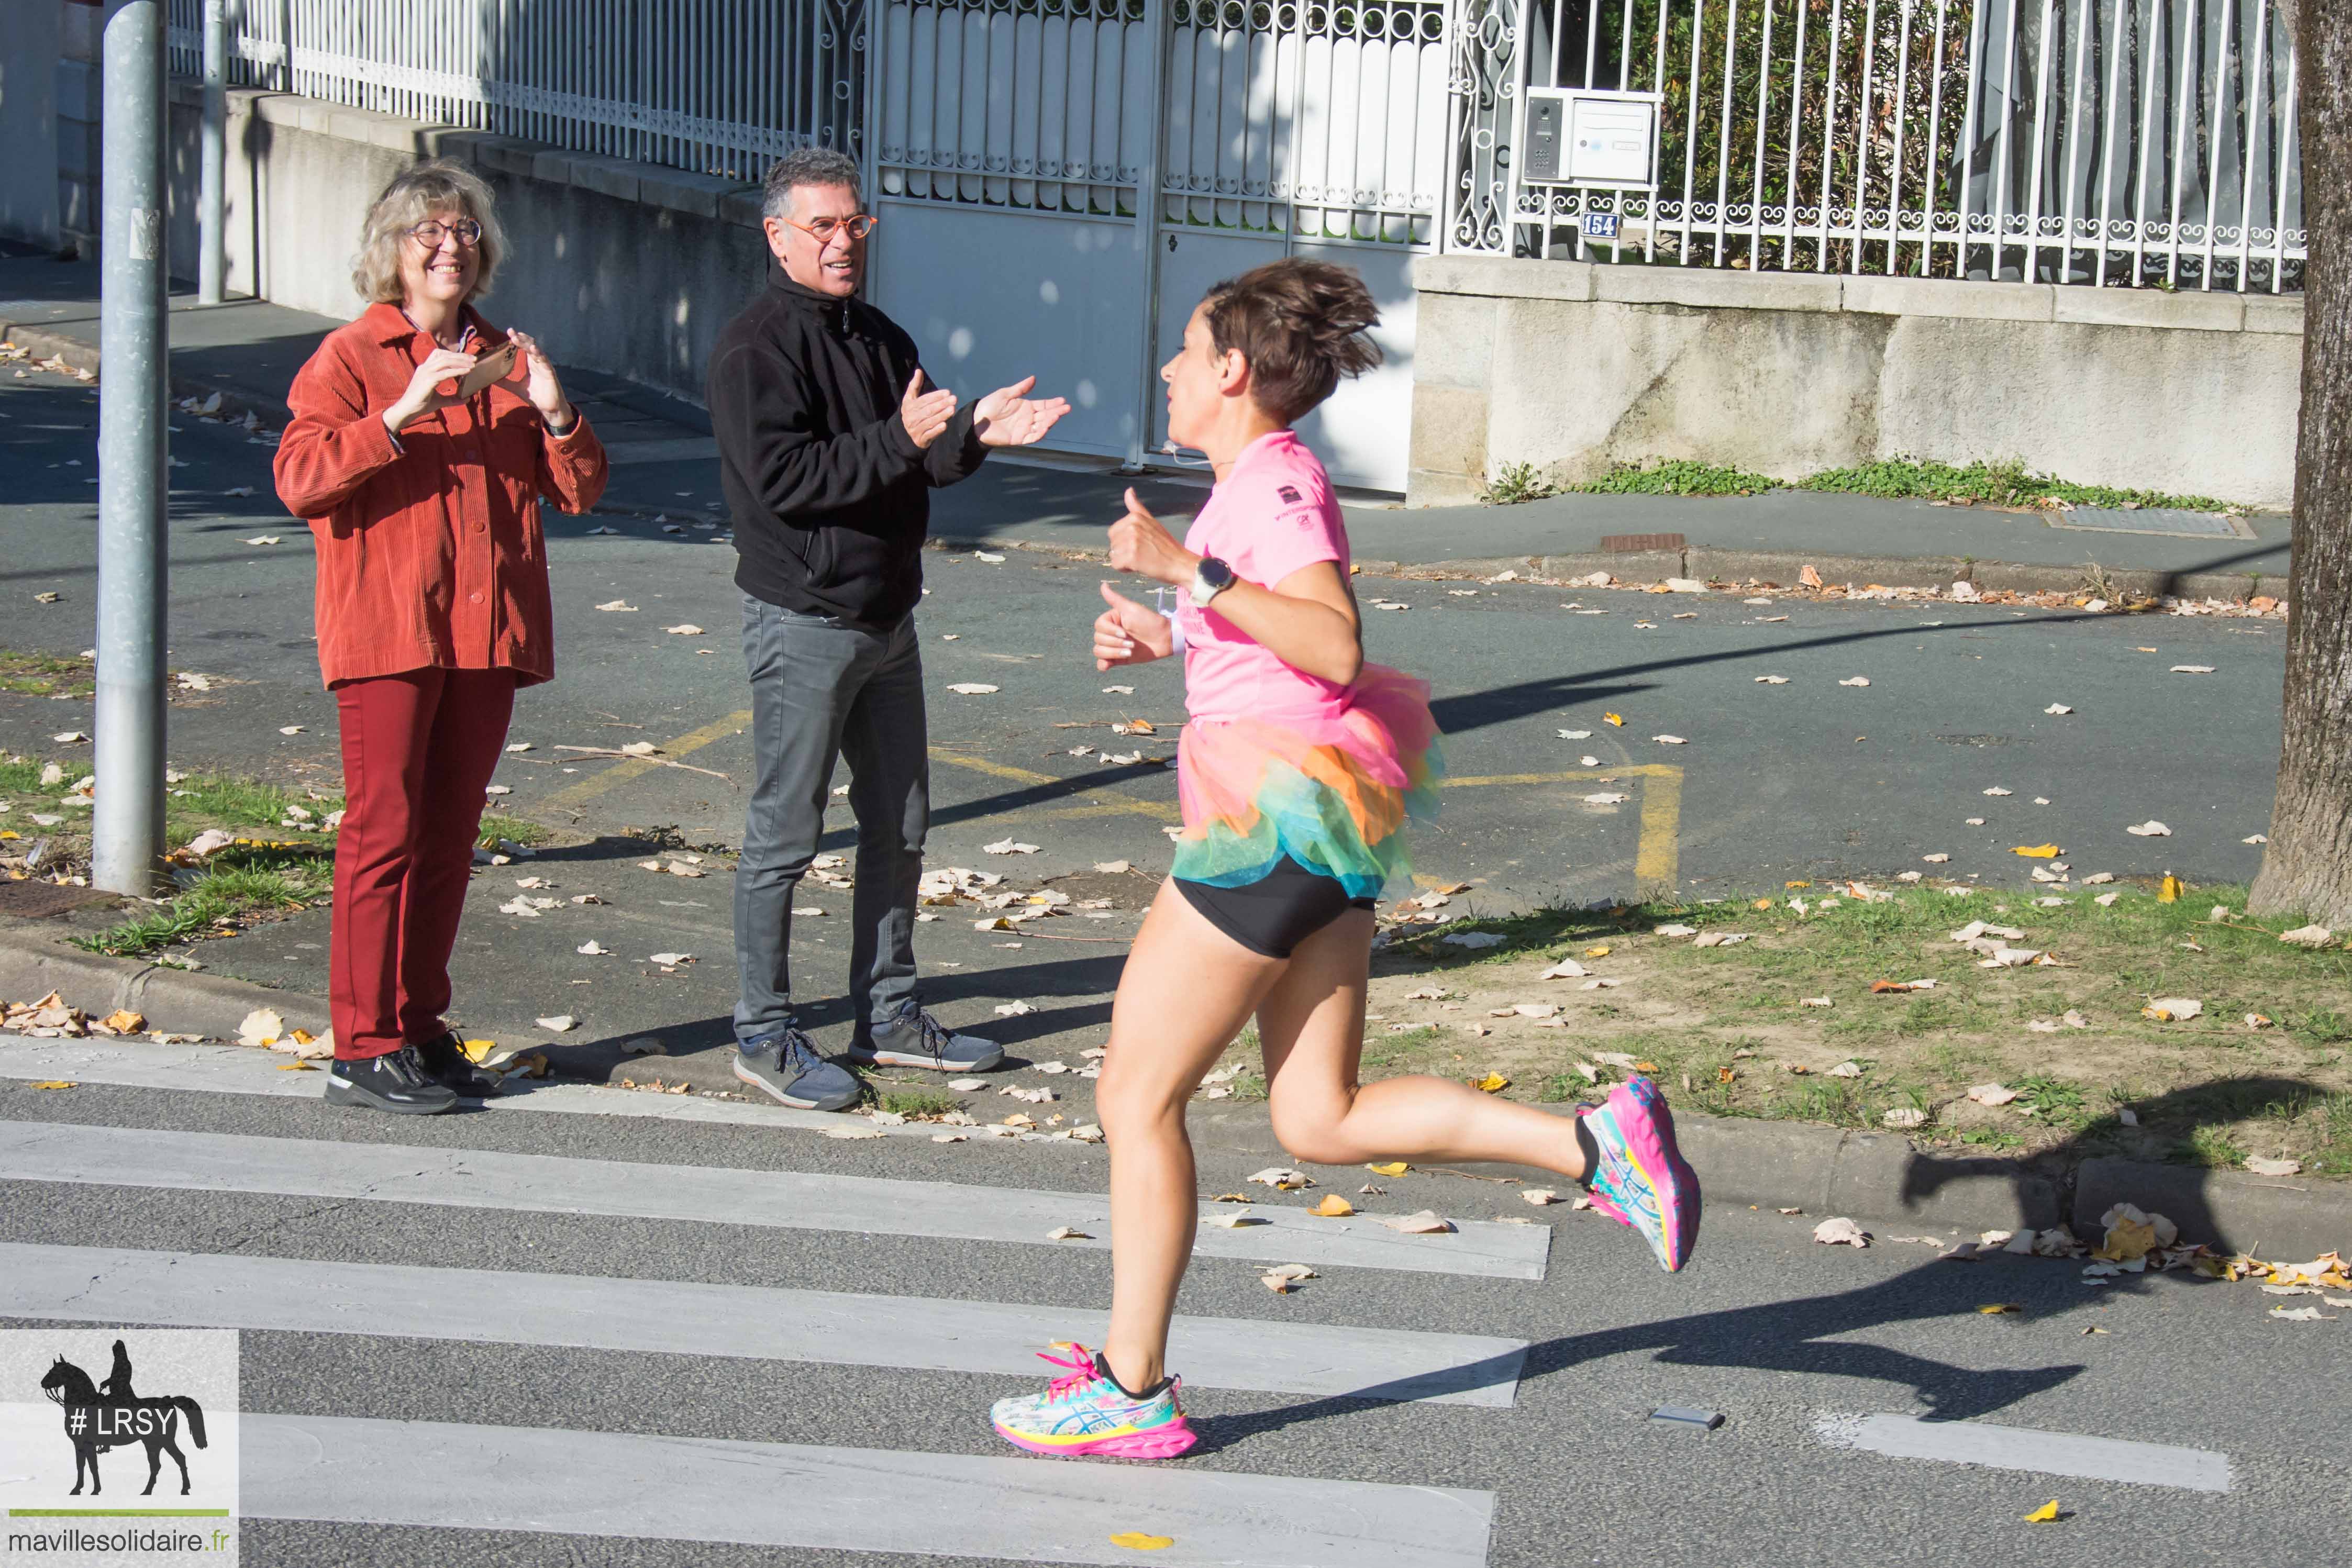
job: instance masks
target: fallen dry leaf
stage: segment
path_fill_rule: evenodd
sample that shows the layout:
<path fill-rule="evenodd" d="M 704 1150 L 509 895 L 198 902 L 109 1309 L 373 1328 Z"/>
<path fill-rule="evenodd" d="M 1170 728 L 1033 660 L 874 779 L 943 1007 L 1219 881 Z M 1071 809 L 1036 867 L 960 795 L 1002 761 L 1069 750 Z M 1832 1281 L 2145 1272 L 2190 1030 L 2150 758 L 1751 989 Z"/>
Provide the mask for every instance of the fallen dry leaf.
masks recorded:
<path fill-rule="evenodd" d="M 2042 1506 L 2021 1518 L 2028 1522 L 2048 1522 L 2056 1521 L 2059 1516 L 2059 1505 L 2057 1500 L 2053 1499 Z"/>
<path fill-rule="evenodd" d="M 1562 1201 L 1555 1190 L 1548 1188 L 1522 1189 L 1519 1195 L 1523 1201 L 1530 1205 L 1539 1207 L 1549 1206 Z"/>
<path fill-rule="evenodd" d="M 2178 664 L 2170 667 L 2170 673 L 2178 673 L 2198 674 L 2213 673 L 2215 667 L 2197 664 Z"/>
<path fill-rule="evenodd" d="M 32 1082 L 28 1086 L 32 1090 L 49 1091 L 58 1091 L 66 1090 L 78 1086 L 74 1081 L 50 1081 Z"/>
<path fill-rule="evenodd" d="M 1356 1212 L 1354 1207 L 1345 1198 L 1335 1193 L 1327 1193 L 1322 1199 L 1309 1208 L 1308 1212 L 1323 1218 L 1338 1218 L 1349 1216 Z"/>
<path fill-rule="evenodd" d="M 1976 1103 L 1992 1107 L 2007 1104 L 2019 1098 L 2019 1092 L 2007 1088 L 1996 1082 L 1972 1086 L 1967 1091 L 1967 1098 Z"/>
<path fill-rule="evenodd" d="M 1497 1093 L 1508 1086 L 1511 1081 L 1500 1072 L 1491 1072 L 1483 1078 L 1466 1081 L 1475 1088 L 1488 1093 Z"/>
<path fill-rule="evenodd" d="M 271 1009 L 257 1009 L 247 1013 L 238 1026 L 238 1042 L 249 1047 L 266 1046 L 287 1034 L 287 1026 L 281 1014 Z"/>
<path fill-rule="evenodd" d="M 594 608 L 599 611 L 612 612 L 635 612 L 637 608 L 621 598 L 597 604 Z"/>
<path fill-rule="evenodd" d="M 2012 852 L 2017 855 L 2029 858 L 2052 859 L 2063 852 L 2061 847 L 2053 842 L 2037 845 L 2014 847 Z"/>
<path fill-rule="evenodd" d="M 1245 1179 L 1250 1182 L 1283 1190 L 1296 1190 L 1316 1185 L 1312 1179 L 1300 1171 L 1286 1167 L 1270 1167 L 1254 1174 Z"/>
<path fill-rule="evenodd" d="M 1394 1217 L 1389 1216 L 1378 1217 L 1381 1223 L 1392 1229 L 1407 1234 L 1434 1234 L 1454 1232 L 1455 1228 L 1452 1222 L 1437 1216 L 1432 1210 L 1423 1210 L 1411 1215 Z"/>
<path fill-rule="evenodd" d="M 2244 1162 L 2245 1168 L 2252 1174 L 2273 1176 L 2293 1176 L 2300 1174 L 2303 1167 L 2300 1160 L 2289 1158 L 2249 1157 Z"/>
<path fill-rule="evenodd" d="M 1088 1234 L 1066 1226 L 1048 1232 L 1046 1239 L 1051 1240 L 1088 1239 L 1094 1239 Z"/>
<path fill-rule="evenodd" d="M 2278 940 L 2283 943 L 2315 950 L 2333 946 L 2336 934 L 2328 927 L 2315 924 L 2282 933 Z"/>
<path fill-rule="evenodd" d="M 2203 1004 L 2197 998 L 2153 998 L 2142 1010 L 2142 1016 L 2156 1021 L 2185 1021 L 2200 1016 Z"/>
<path fill-rule="evenodd" d="M 1838 684 L 1842 686 L 1853 687 L 1868 687 L 1872 683 L 1868 677 L 1857 676 L 1840 680 Z"/>
<path fill-rule="evenodd" d="M 1813 1236 L 1817 1243 L 1827 1245 L 1845 1245 L 1865 1249 L 1870 1243 L 1870 1235 L 1849 1218 L 1839 1217 L 1822 1220 L 1814 1228 Z"/>
<path fill-rule="evenodd" d="M 1393 1178 L 1407 1174 L 1411 1167 L 1409 1163 L 1399 1161 L 1368 1165 L 1367 1168 L 1377 1174 Z"/>
<path fill-rule="evenodd" d="M 947 689 L 959 695 L 995 695 L 1000 689 L 997 685 L 981 683 L 957 683 L 949 685 Z"/>
<path fill-rule="evenodd" d="M 1174 1538 L 1136 1531 L 1117 1532 L 1108 1537 L 1112 1544 L 1132 1550 L 1151 1552 L 1174 1545 Z M 982 555 L 978 558 L 985 559 L 992 558 Z M 993 557 L 997 560 L 1002 560 L 1003 557 Z"/>
<path fill-rule="evenodd" d="M 704 635 L 704 629 L 698 625 L 688 622 L 665 628 L 667 634 L 692 637 Z"/>
<path fill-rule="evenodd" d="M 2127 826 L 2126 831 L 2131 835 L 2143 837 L 2171 836 L 2172 831 L 2168 826 L 2159 821 L 2151 819 L 2145 822 Z"/>

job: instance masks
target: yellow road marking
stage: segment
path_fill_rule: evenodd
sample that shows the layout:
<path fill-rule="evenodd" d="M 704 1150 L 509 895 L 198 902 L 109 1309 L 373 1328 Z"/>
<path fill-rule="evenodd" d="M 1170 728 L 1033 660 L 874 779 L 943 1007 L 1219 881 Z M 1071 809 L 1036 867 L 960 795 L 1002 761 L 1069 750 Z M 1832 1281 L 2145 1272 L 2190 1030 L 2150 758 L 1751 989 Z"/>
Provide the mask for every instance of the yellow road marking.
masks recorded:
<path fill-rule="evenodd" d="M 1680 766 L 1662 764 L 1627 765 L 1610 768 L 1566 772 L 1478 776 L 1447 779 L 1445 788 L 1452 789 L 1575 782 L 1633 777 L 1643 779 L 1635 875 L 1637 883 L 1646 887 L 1670 887 L 1678 876 L 1680 799 L 1684 770 Z"/>
<path fill-rule="evenodd" d="M 547 798 L 541 805 L 553 809 L 570 809 L 605 792 L 618 785 L 654 770 L 659 763 L 634 758 L 623 760 Z M 751 711 L 743 709 L 662 745 L 663 757 L 684 756 L 747 728 L 753 719 Z"/>
<path fill-rule="evenodd" d="M 1177 808 L 1167 803 L 1105 798 L 1089 794 L 1079 797 L 1084 804 L 1043 811 L 1036 814 L 1049 818 L 1125 815 L 1138 815 L 1161 821 L 1178 821 L 1180 814 Z M 1005 780 L 1028 784 L 1066 785 L 1066 779 L 931 747 L 929 753 L 934 761 L 958 767 Z"/>

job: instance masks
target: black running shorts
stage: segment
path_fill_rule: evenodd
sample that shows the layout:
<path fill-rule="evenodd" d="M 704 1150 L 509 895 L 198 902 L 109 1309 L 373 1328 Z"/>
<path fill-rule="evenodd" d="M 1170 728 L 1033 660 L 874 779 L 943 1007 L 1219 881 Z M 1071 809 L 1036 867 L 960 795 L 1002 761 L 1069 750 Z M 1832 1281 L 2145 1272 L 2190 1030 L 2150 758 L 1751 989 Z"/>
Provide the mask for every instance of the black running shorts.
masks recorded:
<path fill-rule="evenodd" d="M 1373 910 L 1374 899 L 1351 897 L 1339 879 L 1315 873 L 1286 855 L 1260 881 L 1238 886 L 1225 887 L 1176 878 L 1173 884 L 1198 913 L 1225 935 L 1251 951 L 1268 957 L 1288 959 L 1298 944 L 1353 908 Z"/>

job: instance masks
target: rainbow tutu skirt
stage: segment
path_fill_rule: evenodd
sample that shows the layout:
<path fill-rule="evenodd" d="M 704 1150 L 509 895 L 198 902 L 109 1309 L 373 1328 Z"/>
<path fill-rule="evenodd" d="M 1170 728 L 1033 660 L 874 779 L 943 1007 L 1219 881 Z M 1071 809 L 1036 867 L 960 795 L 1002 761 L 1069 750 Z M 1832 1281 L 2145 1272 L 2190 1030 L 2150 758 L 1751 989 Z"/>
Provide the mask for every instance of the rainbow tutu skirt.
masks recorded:
<path fill-rule="evenodd" d="M 1223 888 L 1261 881 L 1285 854 L 1309 871 L 1339 880 L 1352 897 L 1379 897 L 1391 883 L 1410 882 L 1407 825 L 1434 821 L 1443 765 L 1425 682 L 1385 666 L 1365 664 L 1349 695 L 1349 706 L 1334 717 L 1197 718 L 1182 730 L 1179 759 L 1183 831 L 1175 842 L 1174 877 Z"/>

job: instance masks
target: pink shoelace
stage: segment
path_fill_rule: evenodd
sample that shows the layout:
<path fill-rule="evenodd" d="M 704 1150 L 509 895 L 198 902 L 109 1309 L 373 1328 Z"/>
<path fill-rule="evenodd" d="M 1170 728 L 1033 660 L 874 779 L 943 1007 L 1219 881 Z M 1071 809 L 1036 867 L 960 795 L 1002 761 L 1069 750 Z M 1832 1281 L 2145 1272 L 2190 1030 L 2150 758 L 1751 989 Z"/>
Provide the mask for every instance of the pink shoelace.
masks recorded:
<path fill-rule="evenodd" d="M 1037 1353 L 1039 1357 L 1051 1364 L 1072 1369 L 1066 1375 L 1055 1378 L 1049 1384 L 1048 1398 L 1058 1400 L 1070 1396 L 1097 1379 L 1099 1375 L 1094 1354 L 1083 1345 L 1070 1342 L 1056 1343 L 1048 1352 Z M 1054 1350 L 1072 1353 L 1066 1356 L 1054 1354 Z"/>

